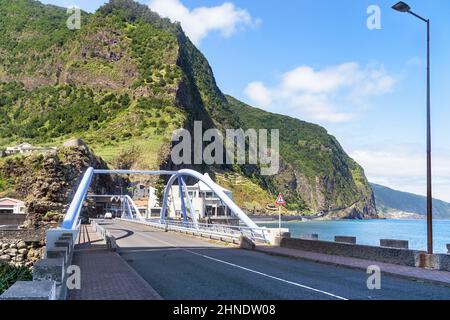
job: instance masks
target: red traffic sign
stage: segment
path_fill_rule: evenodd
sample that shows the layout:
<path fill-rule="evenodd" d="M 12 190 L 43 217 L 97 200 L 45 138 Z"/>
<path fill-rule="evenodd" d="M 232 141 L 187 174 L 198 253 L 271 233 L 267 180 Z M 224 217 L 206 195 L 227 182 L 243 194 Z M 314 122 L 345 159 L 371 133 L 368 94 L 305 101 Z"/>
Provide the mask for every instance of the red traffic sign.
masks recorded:
<path fill-rule="evenodd" d="M 283 193 L 279 193 L 276 200 L 275 204 L 277 205 L 281 205 L 282 206 L 286 205 L 286 203 L 282 194 Z"/>

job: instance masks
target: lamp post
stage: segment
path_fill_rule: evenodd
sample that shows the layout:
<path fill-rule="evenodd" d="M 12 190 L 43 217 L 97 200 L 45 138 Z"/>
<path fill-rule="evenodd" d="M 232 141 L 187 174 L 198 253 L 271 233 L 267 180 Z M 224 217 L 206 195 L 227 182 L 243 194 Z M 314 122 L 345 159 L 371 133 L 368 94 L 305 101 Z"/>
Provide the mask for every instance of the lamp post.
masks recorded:
<path fill-rule="evenodd" d="M 431 159 L 431 107 L 430 84 L 430 20 L 426 19 L 415 13 L 411 9 L 409 5 L 402 1 L 400 1 L 392 7 L 394 10 L 405 13 L 408 13 L 425 22 L 427 26 L 427 250 L 428 254 L 433 254 L 433 232 L 432 221 L 433 217 L 432 212 L 432 182 Z"/>

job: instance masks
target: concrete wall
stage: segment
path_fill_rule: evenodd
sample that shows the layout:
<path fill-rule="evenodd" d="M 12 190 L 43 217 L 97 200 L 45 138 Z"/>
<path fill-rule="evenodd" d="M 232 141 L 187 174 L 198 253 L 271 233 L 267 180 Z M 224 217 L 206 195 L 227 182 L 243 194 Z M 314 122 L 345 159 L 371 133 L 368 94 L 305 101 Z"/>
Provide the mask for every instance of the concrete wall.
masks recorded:
<path fill-rule="evenodd" d="M 314 240 L 306 240 L 295 238 L 283 238 L 280 245 L 283 247 L 296 249 L 333 255 L 350 257 L 396 264 L 416 267 L 416 257 L 421 251 L 390 248 L 386 248 L 371 246 L 342 243 Z"/>
<path fill-rule="evenodd" d="M 382 247 L 335 242 L 294 238 L 282 238 L 280 242 L 281 247 L 289 248 L 332 255 L 357 258 L 414 267 L 424 267 L 437 270 L 450 271 L 450 254 L 437 254 L 429 255 L 422 251 L 398 248 Z"/>
<path fill-rule="evenodd" d="M 5 214 L 0 214 L 0 225 L 19 225 L 23 224 L 26 218 L 26 214 L 17 214 L 3 213 Z"/>

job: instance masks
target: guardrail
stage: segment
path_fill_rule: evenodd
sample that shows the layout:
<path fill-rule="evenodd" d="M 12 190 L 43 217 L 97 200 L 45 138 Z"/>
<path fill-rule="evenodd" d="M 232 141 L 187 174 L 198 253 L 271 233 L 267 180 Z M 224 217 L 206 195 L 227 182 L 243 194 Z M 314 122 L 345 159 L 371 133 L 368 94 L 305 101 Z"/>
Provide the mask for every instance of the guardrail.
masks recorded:
<path fill-rule="evenodd" d="M 109 250 L 115 251 L 117 248 L 115 237 L 111 235 L 111 233 L 99 224 L 98 224 L 96 220 L 91 220 L 91 225 L 94 231 L 105 240 L 106 245 Z"/>
<path fill-rule="evenodd" d="M 144 221 L 135 219 L 117 219 L 120 220 L 143 224 L 166 230 L 171 230 L 175 231 L 188 232 L 193 234 L 218 237 L 219 238 L 227 238 L 237 240 L 239 240 L 241 236 L 244 236 L 255 242 L 264 243 L 270 243 L 269 238 L 271 230 L 266 228 L 252 228 L 248 227 L 227 225 L 211 224 L 198 223 L 195 225 L 190 222 L 171 220 L 165 220 L 162 224 L 160 219 L 145 219 Z"/>

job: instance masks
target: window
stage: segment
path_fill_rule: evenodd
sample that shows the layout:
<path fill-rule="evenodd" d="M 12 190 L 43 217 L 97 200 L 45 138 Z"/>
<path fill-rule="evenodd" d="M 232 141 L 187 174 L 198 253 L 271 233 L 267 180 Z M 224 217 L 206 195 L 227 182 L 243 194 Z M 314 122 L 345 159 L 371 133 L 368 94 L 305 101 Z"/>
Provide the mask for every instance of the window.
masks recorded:
<path fill-rule="evenodd" d="M 225 207 L 221 206 L 219 207 L 217 207 L 217 216 L 225 216 Z"/>
<path fill-rule="evenodd" d="M 208 199 L 212 199 L 213 197 L 213 192 L 205 192 L 205 197 Z"/>
<path fill-rule="evenodd" d="M 206 206 L 206 216 L 214 216 L 213 207 L 211 206 Z"/>

